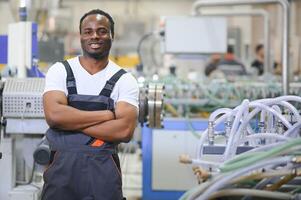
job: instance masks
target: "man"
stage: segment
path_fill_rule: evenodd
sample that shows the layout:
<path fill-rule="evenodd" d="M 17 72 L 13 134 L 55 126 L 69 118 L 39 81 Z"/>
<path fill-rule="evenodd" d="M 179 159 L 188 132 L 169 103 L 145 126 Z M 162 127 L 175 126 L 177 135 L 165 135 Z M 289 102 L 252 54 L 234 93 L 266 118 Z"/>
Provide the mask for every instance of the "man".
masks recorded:
<path fill-rule="evenodd" d="M 128 142 L 131 138 L 136 127 L 139 89 L 137 82 L 131 74 L 127 73 L 114 63 L 108 59 L 110 50 L 114 36 L 114 22 L 111 16 L 105 12 L 97 9 L 86 13 L 79 21 L 80 38 L 83 55 L 53 65 L 49 70 L 46 77 L 46 84 L 43 99 L 46 120 L 50 127 L 46 134 L 53 156 L 52 162 L 44 173 L 44 185 L 42 195 L 42 200 L 117 200 L 123 199 L 122 190 L 120 165 L 116 150 L 116 145 L 121 142 Z"/>
<path fill-rule="evenodd" d="M 221 70 L 227 77 L 229 76 L 231 77 L 239 75 L 246 75 L 247 73 L 244 65 L 235 58 L 233 46 L 229 45 L 227 48 L 227 52 L 224 56 L 224 57 L 218 64 L 217 69 Z"/>
<path fill-rule="evenodd" d="M 258 75 L 262 75 L 264 72 L 264 46 L 262 44 L 258 44 L 255 49 L 256 59 L 252 62 L 251 67 L 252 67 L 256 69 L 257 69 L 258 73 Z"/>
<path fill-rule="evenodd" d="M 229 45 L 227 48 L 227 52 L 223 57 L 223 59 L 218 60 L 212 65 L 210 65 L 206 66 L 205 71 L 206 76 L 209 76 L 216 70 L 223 73 L 223 75 L 224 75 L 228 78 L 240 75 L 246 75 L 247 73 L 244 65 L 240 62 L 236 60 L 233 47 Z"/>

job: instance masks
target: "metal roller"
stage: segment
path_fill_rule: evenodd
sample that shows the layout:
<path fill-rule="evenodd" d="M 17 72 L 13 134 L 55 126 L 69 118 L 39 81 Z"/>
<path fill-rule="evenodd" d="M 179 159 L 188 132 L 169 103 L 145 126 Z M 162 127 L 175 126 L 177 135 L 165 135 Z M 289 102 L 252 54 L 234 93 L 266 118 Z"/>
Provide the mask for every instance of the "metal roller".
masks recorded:
<path fill-rule="evenodd" d="M 142 127 L 144 124 L 147 120 L 148 111 L 147 100 L 147 88 L 143 87 L 140 87 L 139 96 L 139 113 L 138 120 Z"/>
<path fill-rule="evenodd" d="M 139 122 L 142 126 L 146 121 L 146 125 L 151 128 L 163 128 L 163 127 L 162 123 L 164 114 L 163 111 L 164 86 L 163 84 L 157 83 L 149 83 L 147 87 L 140 88 L 139 101 Z"/>
<path fill-rule="evenodd" d="M 160 84 L 156 84 L 155 104 L 155 108 L 154 119 L 155 123 L 154 127 L 157 128 L 163 128 L 163 124 L 162 124 L 164 113 L 163 107 L 164 89 L 164 85 Z"/>

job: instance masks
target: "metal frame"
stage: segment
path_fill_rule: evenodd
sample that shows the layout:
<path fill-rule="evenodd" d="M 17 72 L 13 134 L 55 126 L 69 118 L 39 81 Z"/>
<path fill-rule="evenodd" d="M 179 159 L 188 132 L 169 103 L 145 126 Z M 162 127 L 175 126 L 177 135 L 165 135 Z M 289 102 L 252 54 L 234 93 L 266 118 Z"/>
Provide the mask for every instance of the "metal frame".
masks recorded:
<path fill-rule="evenodd" d="M 278 3 L 282 6 L 283 12 L 283 24 L 282 45 L 282 83 L 283 95 L 287 95 L 289 92 L 289 70 L 288 66 L 289 62 L 289 14 L 289 8 L 290 6 L 288 1 L 286 0 L 197 0 L 193 5 L 193 10 L 192 14 L 194 15 L 198 14 L 198 10 L 202 7 L 226 6 L 239 5 L 265 4 Z"/>

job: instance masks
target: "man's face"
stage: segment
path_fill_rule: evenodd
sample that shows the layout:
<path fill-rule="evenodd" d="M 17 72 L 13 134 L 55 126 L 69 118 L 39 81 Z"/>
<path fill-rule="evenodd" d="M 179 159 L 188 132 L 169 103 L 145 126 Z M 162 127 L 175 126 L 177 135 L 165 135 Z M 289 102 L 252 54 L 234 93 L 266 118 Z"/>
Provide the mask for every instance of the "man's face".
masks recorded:
<path fill-rule="evenodd" d="M 110 23 L 108 19 L 104 16 L 99 14 L 94 14 L 96 15 L 88 15 L 82 22 L 80 38 L 83 51 L 84 55 L 91 57 L 98 60 L 102 59 L 108 56 L 109 54 L 112 43 L 113 38 L 112 37 L 110 29 Z"/>

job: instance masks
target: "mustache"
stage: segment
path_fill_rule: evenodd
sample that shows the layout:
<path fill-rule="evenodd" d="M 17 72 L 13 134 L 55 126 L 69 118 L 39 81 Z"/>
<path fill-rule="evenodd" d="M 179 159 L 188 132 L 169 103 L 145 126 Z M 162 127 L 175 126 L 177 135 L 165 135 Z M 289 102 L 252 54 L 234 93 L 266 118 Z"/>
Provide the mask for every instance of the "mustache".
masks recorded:
<path fill-rule="evenodd" d="M 88 45 L 93 44 L 103 44 L 106 42 L 102 40 L 94 40 L 92 41 L 88 41 L 87 43 Z"/>

